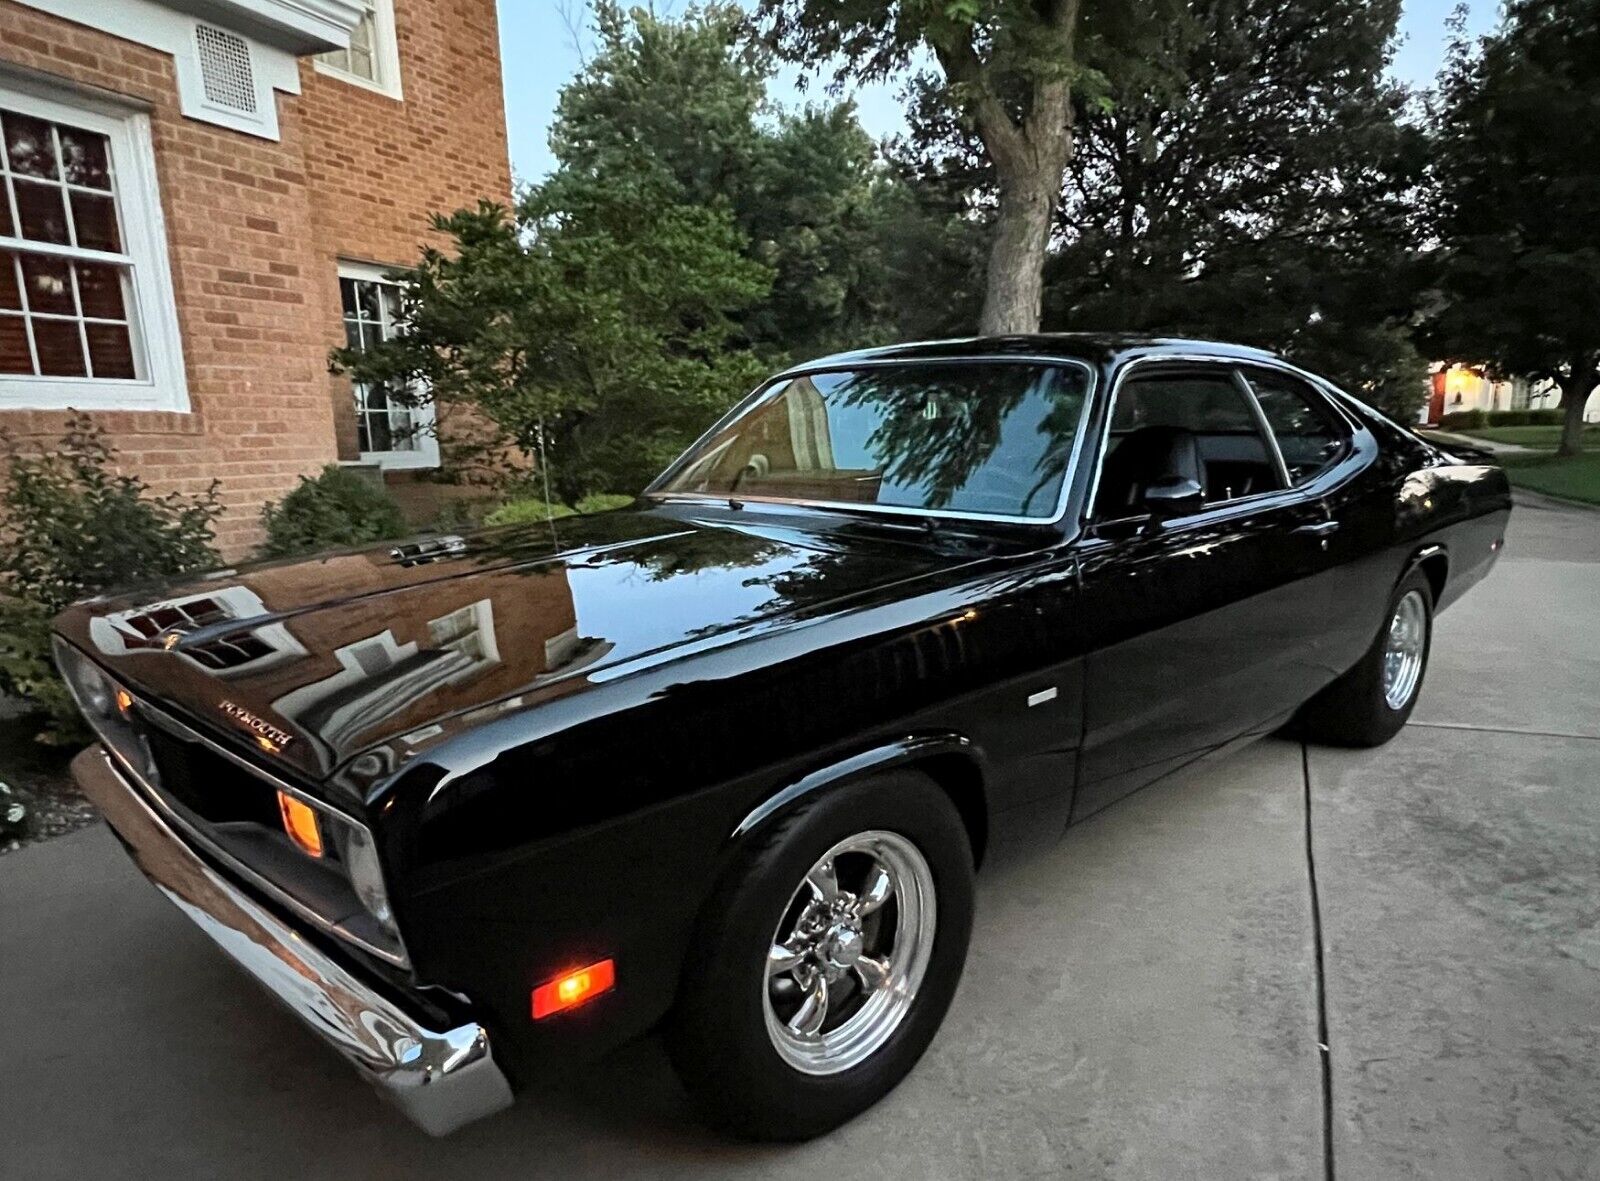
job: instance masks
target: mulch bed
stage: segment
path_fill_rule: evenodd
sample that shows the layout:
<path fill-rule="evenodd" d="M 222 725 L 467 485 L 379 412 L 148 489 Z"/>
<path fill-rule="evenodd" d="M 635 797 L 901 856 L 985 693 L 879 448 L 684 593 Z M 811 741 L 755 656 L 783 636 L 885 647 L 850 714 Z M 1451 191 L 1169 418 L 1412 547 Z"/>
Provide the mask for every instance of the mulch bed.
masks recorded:
<path fill-rule="evenodd" d="M 0 856 L 35 843 L 82 829 L 98 819 L 98 813 L 76 787 L 67 767 L 76 750 L 47 747 L 34 740 L 35 727 L 9 702 L 0 699 L 0 783 L 6 784 L 27 810 L 21 833 L 0 834 Z"/>

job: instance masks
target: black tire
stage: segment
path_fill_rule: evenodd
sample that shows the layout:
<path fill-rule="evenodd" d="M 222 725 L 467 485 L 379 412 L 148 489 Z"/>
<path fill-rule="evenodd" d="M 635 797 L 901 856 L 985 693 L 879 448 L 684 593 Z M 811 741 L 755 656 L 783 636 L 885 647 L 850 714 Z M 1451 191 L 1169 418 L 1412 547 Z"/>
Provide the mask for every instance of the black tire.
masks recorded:
<path fill-rule="evenodd" d="M 1357 665 L 1322 691 L 1303 708 L 1297 720 L 1299 734 L 1308 741 L 1350 747 L 1374 747 L 1386 743 L 1406 724 L 1418 699 L 1426 673 L 1431 646 L 1433 619 L 1433 598 L 1431 584 L 1421 571 L 1412 571 L 1398 585 L 1390 598 L 1383 624 L 1369 649 Z M 1384 665 L 1391 624 L 1407 596 L 1418 596 L 1422 609 L 1424 632 L 1420 667 L 1405 699 L 1397 706 L 1387 701 L 1384 679 Z"/>
<path fill-rule="evenodd" d="M 920 1058 L 940 1026 L 958 984 L 966 957 L 973 911 L 973 858 L 969 838 L 958 812 L 938 785 L 919 773 L 903 770 L 884 773 L 817 795 L 781 815 L 737 853 L 703 911 L 691 943 L 679 999 L 667 1031 L 667 1047 L 680 1078 L 707 1122 L 737 1136 L 768 1140 L 802 1140 L 827 1132 L 863 1111 L 894 1088 Z M 830 1074 L 806 1074 L 781 1058 L 767 1027 L 768 952 L 797 892 L 817 862 L 841 841 L 875 830 L 897 834 L 916 848 L 931 874 L 935 904 L 932 949 L 911 1004 L 883 1043 L 860 1063 Z"/>

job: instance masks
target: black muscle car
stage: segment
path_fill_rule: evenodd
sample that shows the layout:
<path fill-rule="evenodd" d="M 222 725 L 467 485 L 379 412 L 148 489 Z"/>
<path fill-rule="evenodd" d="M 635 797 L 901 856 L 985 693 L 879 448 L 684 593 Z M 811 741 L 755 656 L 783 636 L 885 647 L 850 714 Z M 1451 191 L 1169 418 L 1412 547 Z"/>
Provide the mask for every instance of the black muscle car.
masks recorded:
<path fill-rule="evenodd" d="M 1445 453 L 1320 379 L 1259 351 L 1197 342 L 1101 336 L 1042 336 L 908 345 L 831 357 L 780 374 L 727 414 L 627 509 L 217 572 L 184 584 L 78 604 L 57 620 L 60 666 L 101 741 L 74 768 L 143 871 L 221 946 L 428 1130 L 439 1134 L 510 1104 L 514 1085 L 544 1082 L 659 1025 L 687 1088 L 712 1120 L 747 1136 L 802 1138 L 840 1124 L 894 1087 L 932 1040 L 963 971 L 978 865 L 1038 843 L 1177 767 L 1292 723 L 1310 740 L 1378 745 L 1407 721 L 1425 671 L 1433 617 L 1492 567 L 1511 507 L 1502 471 Z"/>

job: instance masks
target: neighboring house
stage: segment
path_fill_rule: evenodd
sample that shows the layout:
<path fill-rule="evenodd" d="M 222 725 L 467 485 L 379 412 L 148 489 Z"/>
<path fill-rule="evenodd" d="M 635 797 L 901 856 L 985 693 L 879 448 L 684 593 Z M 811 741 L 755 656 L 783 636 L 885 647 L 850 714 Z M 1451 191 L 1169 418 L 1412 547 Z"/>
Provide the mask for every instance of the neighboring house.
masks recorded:
<path fill-rule="evenodd" d="M 225 510 L 217 539 L 226 554 L 239 555 L 260 538 L 259 509 L 329 462 L 367 463 L 400 485 L 440 462 L 429 417 L 328 374 L 329 347 L 374 340 L 391 331 L 395 303 L 384 273 L 412 262 L 431 235 L 427 215 L 511 195 L 494 0 L 0 0 L 0 428 L 26 447 L 52 445 L 70 408 L 91 412 L 107 431 L 123 465 L 161 490 L 201 491 L 217 478 Z"/>
<path fill-rule="evenodd" d="M 1535 409 L 1555 409 L 1559 404 L 1559 389 L 1551 382 L 1530 383 L 1527 379 L 1493 380 L 1480 370 L 1468 366 L 1434 363 L 1429 378 L 1429 397 L 1420 414 L 1420 422 L 1436 426 L 1443 415 L 1474 410 L 1493 411 Z M 1600 419 L 1600 394 L 1590 396 L 1585 416 L 1589 421 Z"/>

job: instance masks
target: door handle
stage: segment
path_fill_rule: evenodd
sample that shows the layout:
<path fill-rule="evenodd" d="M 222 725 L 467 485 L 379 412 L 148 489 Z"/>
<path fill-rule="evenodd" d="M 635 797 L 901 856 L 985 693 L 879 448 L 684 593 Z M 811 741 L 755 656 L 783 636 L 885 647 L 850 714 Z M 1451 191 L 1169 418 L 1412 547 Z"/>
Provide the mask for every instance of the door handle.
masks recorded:
<path fill-rule="evenodd" d="M 1298 526 L 1291 531 L 1295 534 L 1325 538 L 1338 530 L 1340 524 L 1334 520 L 1327 520 Z"/>

